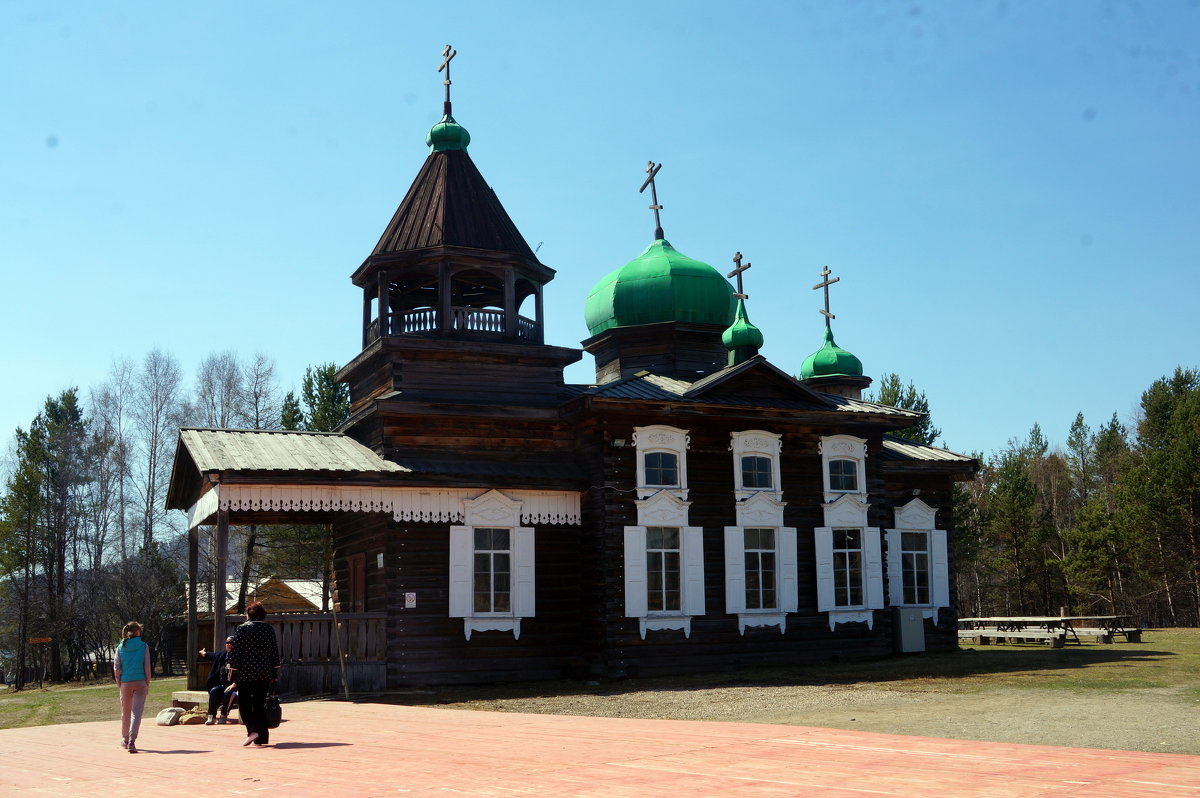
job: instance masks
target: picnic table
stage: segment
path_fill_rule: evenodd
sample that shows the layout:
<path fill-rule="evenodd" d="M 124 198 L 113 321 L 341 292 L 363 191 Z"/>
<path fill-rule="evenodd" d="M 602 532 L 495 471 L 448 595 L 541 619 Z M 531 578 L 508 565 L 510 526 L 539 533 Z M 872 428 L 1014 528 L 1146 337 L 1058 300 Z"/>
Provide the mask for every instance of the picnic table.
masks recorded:
<path fill-rule="evenodd" d="M 1127 615 L 1081 615 L 1071 616 L 1061 615 L 1057 616 L 1000 616 L 959 619 L 960 628 L 958 634 L 960 639 L 978 639 L 980 644 L 986 644 L 988 640 L 1026 640 L 1046 642 L 1053 647 L 1061 647 L 1068 638 L 1076 644 L 1082 644 L 1081 637 L 1095 638 L 1099 643 L 1112 643 L 1117 635 L 1124 635 L 1127 642 L 1141 642 L 1141 629 L 1131 622 L 1132 617 Z"/>

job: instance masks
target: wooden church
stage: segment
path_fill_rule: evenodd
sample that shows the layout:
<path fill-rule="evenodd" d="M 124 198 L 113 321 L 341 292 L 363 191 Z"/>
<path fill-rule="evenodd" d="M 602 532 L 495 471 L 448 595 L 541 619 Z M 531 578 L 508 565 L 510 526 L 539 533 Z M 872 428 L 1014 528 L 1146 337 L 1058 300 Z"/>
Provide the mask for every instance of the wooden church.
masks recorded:
<path fill-rule="evenodd" d="M 659 226 L 644 252 L 596 282 L 584 305 L 588 335 L 581 350 L 544 341 L 544 297 L 555 271 L 539 261 L 468 154 L 469 134 L 451 115 L 447 51 L 445 114 L 427 135 L 428 157 L 373 250 L 350 277 L 362 293 L 362 349 L 337 375 L 350 389 L 352 415 L 337 434 L 186 428 L 180 434 L 168 505 L 188 512 L 195 581 L 197 527 L 214 523 L 221 548 L 230 524 L 329 523 L 336 539 L 334 603 L 344 625 L 369 624 L 376 638 L 357 655 L 377 662 L 372 689 L 445 683 L 575 678 L 617 678 L 954 648 L 957 642 L 950 545 L 952 484 L 970 477 L 977 464 L 968 457 L 888 435 L 915 422 L 917 413 L 862 400 L 869 382 L 857 357 L 835 345 L 828 315 L 828 269 L 824 342 L 794 378 L 757 354 L 764 335 L 749 321 L 740 260 L 730 277 L 674 248 Z M 562 373 L 586 353 L 596 360 L 594 384 L 566 384 Z"/>

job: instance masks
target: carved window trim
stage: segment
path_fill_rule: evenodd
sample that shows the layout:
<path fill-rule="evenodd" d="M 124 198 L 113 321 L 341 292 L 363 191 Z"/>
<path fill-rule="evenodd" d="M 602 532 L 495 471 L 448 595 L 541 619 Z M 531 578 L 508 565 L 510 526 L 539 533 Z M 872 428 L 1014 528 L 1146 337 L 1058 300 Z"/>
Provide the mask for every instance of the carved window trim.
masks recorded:
<path fill-rule="evenodd" d="M 733 457 L 734 487 L 735 501 L 742 501 L 758 493 L 769 493 L 777 499 L 782 496 L 780 463 L 781 457 L 782 435 L 762 430 L 748 430 L 731 433 L 730 451 Z M 747 487 L 743 484 L 743 458 L 752 456 L 767 458 L 770 464 L 771 486 L 761 488 Z"/>
<path fill-rule="evenodd" d="M 822 473 L 824 496 L 826 502 L 834 502 L 838 497 L 846 495 L 866 497 L 866 461 L 867 455 L 866 440 L 849 435 L 822 436 L 818 446 L 822 461 L 821 469 Z M 835 490 L 831 485 L 830 471 L 831 463 L 836 460 L 849 461 L 855 464 L 856 486 L 855 490 Z"/>
<path fill-rule="evenodd" d="M 687 466 L 687 451 L 690 445 L 690 438 L 687 430 L 664 425 L 652 425 L 644 427 L 635 427 L 632 438 L 636 451 L 637 469 L 636 473 L 637 495 L 638 499 L 644 499 L 661 491 L 668 491 L 686 502 L 688 493 Z M 676 458 L 678 480 L 676 485 L 650 485 L 647 479 L 646 456 L 653 453 L 673 454 Z"/>

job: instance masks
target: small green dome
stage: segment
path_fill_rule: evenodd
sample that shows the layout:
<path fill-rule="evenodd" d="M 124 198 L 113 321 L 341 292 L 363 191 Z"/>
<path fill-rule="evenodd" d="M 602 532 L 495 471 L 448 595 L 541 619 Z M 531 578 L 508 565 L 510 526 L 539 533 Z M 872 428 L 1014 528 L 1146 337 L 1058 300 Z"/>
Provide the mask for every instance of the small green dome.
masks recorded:
<path fill-rule="evenodd" d="M 434 125 L 426 137 L 426 144 L 430 146 L 432 152 L 452 150 L 460 150 L 465 151 L 471 140 L 469 132 L 455 121 L 451 115 L 446 114 L 441 121 Z"/>
<path fill-rule="evenodd" d="M 764 337 L 761 331 L 751 323 L 746 312 L 744 300 L 738 298 L 735 315 L 735 319 L 732 325 L 723 332 L 722 341 L 725 347 L 732 351 L 739 348 L 761 348 L 764 342 Z"/>
<path fill-rule="evenodd" d="M 861 377 L 863 373 L 861 361 L 853 354 L 837 346 L 834 340 L 831 328 L 827 326 L 824 335 L 825 343 L 819 350 L 810 355 L 803 361 L 801 369 L 801 379 L 830 376 L 850 376 Z"/>
<path fill-rule="evenodd" d="M 708 264 L 692 259 L 674 249 L 666 239 L 657 239 L 637 258 L 602 278 L 589 293 L 585 308 L 585 321 L 592 336 L 611 328 L 675 321 L 729 326 L 733 319 L 735 306 L 732 287 L 722 275 Z"/>

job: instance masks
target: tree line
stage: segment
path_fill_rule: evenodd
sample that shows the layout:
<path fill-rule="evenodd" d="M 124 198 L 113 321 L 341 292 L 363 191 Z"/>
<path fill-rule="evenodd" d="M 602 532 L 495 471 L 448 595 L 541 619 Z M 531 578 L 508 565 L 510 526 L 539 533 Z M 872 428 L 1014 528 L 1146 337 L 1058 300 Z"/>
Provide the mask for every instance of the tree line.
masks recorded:
<path fill-rule="evenodd" d="M 1143 392 L 1136 417 L 1125 424 L 1116 414 L 1093 427 L 1080 412 L 1069 425 L 1064 446 L 1051 446 L 1038 423 L 1023 437 L 1011 438 L 1003 450 L 987 455 L 975 454 L 982 467 L 974 481 L 956 486 L 954 549 L 958 606 L 960 616 L 1089 614 L 1130 615 L 1145 626 L 1200 626 L 1200 371 L 1180 368 L 1156 381 Z M 893 374 L 884 377 L 877 400 L 929 412 L 925 394 Z M 930 444 L 938 434 L 926 417 L 921 425 L 899 433 Z"/>
<path fill-rule="evenodd" d="M 129 619 L 140 620 L 159 671 L 171 673 L 173 653 L 164 643 L 167 630 L 180 627 L 182 608 L 186 606 L 187 535 L 182 514 L 166 512 L 165 499 L 180 425 L 251 429 L 332 429 L 348 415 L 348 391 L 333 380 L 334 364 L 309 367 L 297 391 L 281 392 L 273 360 L 261 353 L 245 360 L 230 351 L 211 354 L 200 363 L 190 386 L 177 360 L 167 352 L 153 349 L 139 361 L 115 360 L 104 381 L 84 394 L 75 386 L 48 397 L 29 425 L 15 430 L 0 492 L 0 669 L 10 673 L 18 690 L 30 679 L 56 681 L 105 675 L 120 626 Z M 288 578 L 323 578 L 331 546 L 295 545 L 322 538 L 319 528 L 231 528 L 231 572 L 240 576 L 235 602 L 240 612 L 249 590 L 266 574 Z M 225 586 L 213 584 L 215 553 L 208 528 L 202 528 L 200 563 L 201 606 L 220 607 L 225 601 Z"/>

